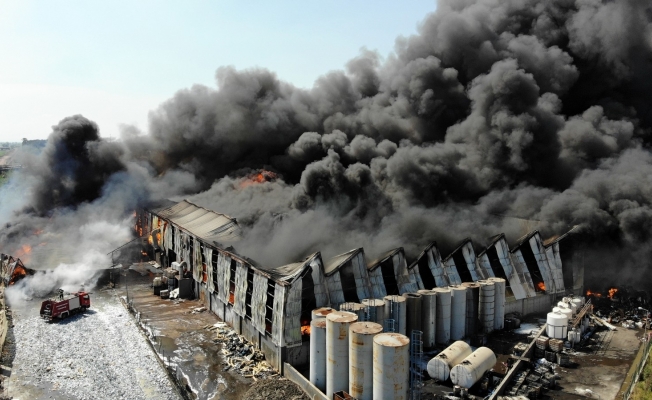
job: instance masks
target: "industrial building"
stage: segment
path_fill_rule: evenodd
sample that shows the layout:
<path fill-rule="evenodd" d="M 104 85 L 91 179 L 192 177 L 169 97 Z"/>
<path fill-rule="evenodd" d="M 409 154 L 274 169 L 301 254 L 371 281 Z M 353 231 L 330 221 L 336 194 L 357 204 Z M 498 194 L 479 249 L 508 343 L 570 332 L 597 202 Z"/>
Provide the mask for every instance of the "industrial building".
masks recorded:
<path fill-rule="evenodd" d="M 570 233 L 544 243 L 538 231 L 530 233 L 509 246 L 503 234 L 490 239 L 490 244 L 476 256 L 472 240 L 466 239 L 452 252 L 443 258 L 434 241 L 412 262 L 408 263 L 402 248 L 391 250 L 369 263 L 362 248 L 353 249 L 324 262 L 318 252 L 298 262 L 275 268 L 263 266 L 244 256 L 235 253 L 232 246 L 241 237 L 240 229 L 235 218 L 197 206 L 186 200 L 156 208 L 137 210 L 137 229 L 141 235 L 147 237 L 156 260 L 165 267 L 176 261 L 192 273 L 195 295 L 212 311 L 260 349 L 275 368 L 282 372 L 284 361 L 300 370 L 308 366 L 309 359 L 311 311 L 321 307 L 339 308 L 342 303 L 361 303 L 366 299 L 382 299 L 386 297 L 502 277 L 506 282 L 503 314 L 514 312 L 525 314 L 548 311 L 563 295 L 583 293 L 583 265 L 577 256 L 563 254 L 567 243 L 573 241 Z M 491 319 L 496 318 L 492 310 Z"/>

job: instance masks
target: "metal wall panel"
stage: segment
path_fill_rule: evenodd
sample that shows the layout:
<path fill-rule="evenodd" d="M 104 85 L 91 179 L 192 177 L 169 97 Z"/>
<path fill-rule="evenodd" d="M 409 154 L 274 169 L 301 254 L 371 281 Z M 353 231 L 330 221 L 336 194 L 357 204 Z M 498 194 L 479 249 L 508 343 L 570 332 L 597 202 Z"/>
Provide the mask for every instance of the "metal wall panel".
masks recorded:
<path fill-rule="evenodd" d="M 193 249 L 192 247 L 193 255 L 193 277 L 196 282 L 201 282 L 202 280 L 203 269 L 202 264 L 202 258 L 201 243 L 196 237 L 192 237 Z"/>
<path fill-rule="evenodd" d="M 275 287 L 273 309 L 272 332 L 272 342 L 278 346 L 285 346 L 284 339 L 284 307 L 286 303 L 286 290 L 284 286 L 276 283 Z"/>
<path fill-rule="evenodd" d="M 361 300 L 366 298 L 370 298 L 371 294 L 370 283 L 363 252 L 360 252 L 350 260 L 352 264 L 354 277 L 355 277 L 356 290 L 358 298 Z"/>
<path fill-rule="evenodd" d="M 300 319 L 301 315 L 302 293 L 302 279 L 297 279 L 290 287 L 286 287 L 287 293 L 287 298 L 285 306 L 284 333 L 285 345 L 288 347 L 300 346 L 302 342 L 301 333 L 301 323 Z"/>
<path fill-rule="evenodd" d="M 369 278 L 371 283 L 371 291 L 373 298 L 381 299 L 387 295 L 386 289 L 383 278 L 382 273 L 381 267 L 379 266 L 372 270 L 368 271 Z"/>
<path fill-rule="evenodd" d="M 213 278 L 212 257 L 213 249 L 205 245 L 204 250 L 204 257 L 206 261 L 207 279 L 206 285 L 209 293 L 213 293 L 215 289 L 214 287 Z"/>
<path fill-rule="evenodd" d="M 529 295 L 534 296 L 534 291 L 530 294 L 527 287 L 523 282 L 520 275 L 519 275 L 512 262 L 512 258 L 510 256 L 509 248 L 505 239 L 502 236 L 494 245 L 500 263 L 507 278 L 510 283 L 510 288 L 516 299 L 522 299 L 528 297 Z"/>
<path fill-rule="evenodd" d="M 311 275 L 314 285 L 314 292 L 316 304 L 316 307 L 322 307 L 326 306 L 330 303 L 328 291 L 326 285 L 323 266 L 320 257 L 317 257 L 309 263 L 311 270 Z"/>
<path fill-rule="evenodd" d="M 441 255 L 437 247 L 433 245 L 427 252 L 428 262 L 429 267 L 435 280 L 437 287 L 445 287 L 451 284 L 449 280 L 442 262 Z M 428 289 L 434 289 L 432 288 L 425 288 Z"/>
<path fill-rule="evenodd" d="M 405 260 L 403 252 L 399 251 L 392 257 L 393 267 L 399 291 L 400 294 L 409 293 L 416 293 L 418 289 L 417 284 L 411 281 L 409 273 L 407 269 L 407 264 Z"/>
<path fill-rule="evenodd" d="M 444 270 L 447 277 L 450 285 L 458 285 L 462 283 L 461 279 L 458 273 L 453 257 L 450 257 L 443 265 Z"/>
<path fill-rule="evenodd" d="M 252 298 L 252 324 L 260 333 L 265 334 L 265 325 L 266 303 L 267 296 L 268 278 L 255 271 L 254 272 Z"/>
<path fill-rule="evenodd" d="M 558 293 L 565 293 L 565 287 L 563 277 L 562 261 L 559 252 L 559 243 L 555 242 L 546 248 L 546 253 L 553 279 Z"/>
<path fill-rule="evenodd" d="M 234 303 L 233 307 L 236 314 L 244 318 L 246 314 L 246 295 L 248 282 L 247 281 L 247 274 L 248 266 L 237 259 L 236 264 L 235 291 L 234 292 Z"/>
<path fill-rule="evenodd" d="M 326 285 L 329 295 L 330 303 L 330 307 L 337 308 L 340 304 L 345 302 L 339 271 L 337 271 L 329 276 L 325 276 Z"/>
<path fill-rule="evenodd" d="M 552 275 L 546 253 L 539 233 L 538 232 L 529 239 L 529 244 L 534 256 L 546 287 L 546 292 L 551 293 L 556 293 L 557 289 L 554 281 Z"/>
<path fill-rule="evenodd" d="M 417 265 L 414 266 L 414 267 L 408 270 L 410 281 L 413 284 L 420 290 L 425 289 L 422 279 Z"/>
<path fill-rule="evenodd" d="M 476 258 L 474 250 L 471 242 L 467 241 L 463 246 L 461 250 L 464 259 L 466 264 L 466 268 L 468 269 L 471 274 L 472 278 L 474 282 L 481 279 L 485 279 L 489 276 L 483 276 L 486 274 L 481 270 L 479 269 L 476 262 Z"/>
<path fill-rule="evenodd" d="M 229 292 L 229 285 L 230 271 L 231 257 L 222 252 L 219 252 L 218 257 L 218 297 L 224 304 L 228 304 Z"/>
<path fill-rule="evenodd" d="M 522 283 L 528 297 L 532 297 L 536 296 L 533 282 L 528 269 L 526 265 L 525 261 L 520 250 L 516 250 L 516 251 L 510 254 L 512 264 L 518 275 L 519 279 Z"/>

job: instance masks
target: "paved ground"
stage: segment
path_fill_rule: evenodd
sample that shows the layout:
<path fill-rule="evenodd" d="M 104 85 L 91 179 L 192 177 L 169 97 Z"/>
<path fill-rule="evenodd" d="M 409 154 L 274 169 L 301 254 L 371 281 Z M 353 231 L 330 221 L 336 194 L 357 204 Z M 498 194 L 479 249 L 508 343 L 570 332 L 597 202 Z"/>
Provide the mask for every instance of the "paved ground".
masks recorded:
<path fill-rule="evenodd" d="M 92 308 L 86 312 L 58 322 L 48 323 L 38 316 L 40 300 L 31 300 L 11 305 L 13 313 L 13 331 L 10 340 L 15 343 L 15 354 L 11 368 L 4 370 L 6 394 L 20 400 L 63 399 L 77 400 L 88 399 L 161 399 L 176 400 L 180 399 L 176 389 L 159 363 L 133 319 L 126 311 L 113 291 L 95 291 L 92 295 Z"/>

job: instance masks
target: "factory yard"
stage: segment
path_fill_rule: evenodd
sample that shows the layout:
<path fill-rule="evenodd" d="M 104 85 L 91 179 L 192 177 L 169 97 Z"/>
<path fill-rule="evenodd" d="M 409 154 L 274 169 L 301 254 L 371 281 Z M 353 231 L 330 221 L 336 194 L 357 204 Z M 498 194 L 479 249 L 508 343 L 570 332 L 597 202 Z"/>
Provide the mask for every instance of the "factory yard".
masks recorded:
<path fill-rule="evenodd" d="M 141 400 L 156 399 L 177 400 L 181 398 L 165 371 L 157 361 L 155 356 L 135 322 L 120 302 L 113 290 L 95 290 L 92 296 L 92 306 L 86 313 L 76 315 L 62 321 L 49 323 L 39 317 L 40 298 L 12 305 L 13 323 L 13 337 L 9 339 L 15 343 L 15 358 L 8 369 L 11 354 L 3 354 L 5 395 L 21 400 L 68 399 L 72 400 L 117 399 Z M 8 343 L 5 351 L 12 352 L 14 344 Z"/>

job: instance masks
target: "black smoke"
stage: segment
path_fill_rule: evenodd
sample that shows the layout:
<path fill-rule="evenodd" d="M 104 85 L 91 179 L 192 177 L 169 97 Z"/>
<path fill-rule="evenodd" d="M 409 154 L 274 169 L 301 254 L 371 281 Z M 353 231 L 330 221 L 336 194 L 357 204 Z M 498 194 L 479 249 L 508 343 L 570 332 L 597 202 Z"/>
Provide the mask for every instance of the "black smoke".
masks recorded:
<path fill-rule="evenodd" d="M 321 76 L 310 90 L 297 88 L 264 69 L 240 70 L 221 66 L 216 73 L 217 89 L 198 85 L 180 91 L 151 114 L 148 135 L 127 127 L 120 142 L 107 142 L 99 138 L 95 124 L 78 116 L 63 121 L 53 131 L 46 150 L 25 174 L 34 192 L 24 213 L 49 214 L 87 204 L 100 207 L 125 197 L 117 211 L 163 198 L 182 197 L 238 218 L 245 229 L 245 237 L 235 249 L 265 265 L 276 266 L 321 250 L 326 257 L 361 245 L 372 256 L 393 247 L 404 246 L 411 257 L 434 239 L 446 250 L 469 235 L 479 247 L 491 236 L 504 231 L 512 242 L 530 229 L 539 229 L 545 237 L 562 234 L 577 225 L 589 248 L 601 249 L 587 272 L 589 280 L 607 270 L 624 280 L 644 270 L 647 281 L 652 240 L 652 155 L 650 151 L 652 108 L 652 4 L 643 0 L 618 1 L 451 0 L 438 2 L 437 11 L 424 17 L 417 35 L 397 38 L 394 52 L 386 57 L 365 48 L 342 69 Z M 254 185 L 243 184 L 252 171 L 270 169 L 282 178 Z"/>

